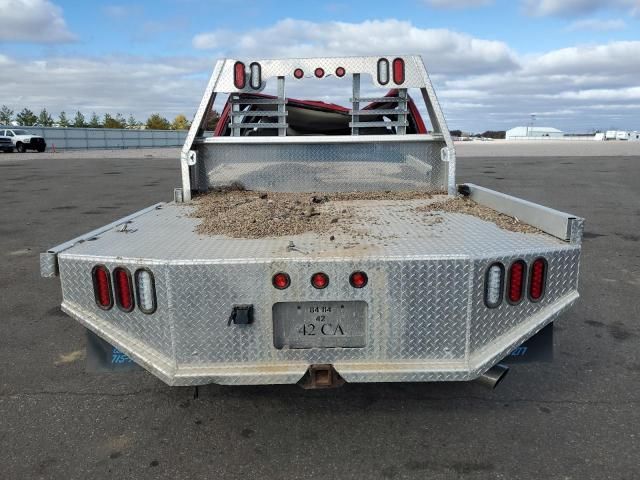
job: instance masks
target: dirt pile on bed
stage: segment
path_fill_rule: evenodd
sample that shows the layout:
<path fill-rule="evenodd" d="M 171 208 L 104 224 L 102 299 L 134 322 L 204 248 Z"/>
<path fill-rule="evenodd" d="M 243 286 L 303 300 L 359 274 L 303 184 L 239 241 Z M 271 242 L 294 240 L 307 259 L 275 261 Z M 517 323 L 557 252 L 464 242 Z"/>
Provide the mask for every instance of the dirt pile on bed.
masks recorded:
<path fill-rule="evenodd" d="M 328 234 L 333 232 L 358 233 L 358 225 L 369 223 L 370 219 L 358 217 L 357 208 L 343 202 L 361 200 L 381 200 L 392 201 L 434 199 L 431 194 L 424 192 L 408 191 L 313 193 L 291 193 L 247 191 L 238 186 L 209 192 L 194 198 L 195 209 L 191 216 L 201 219 L 196 231 L 201 234 L 214 235 L 224 235 L 236 238 L 257 238 L 291 236 L 308 232 Z M 478 205 L 470 200 L 459 198 L 453 198 L 415 207 L 415 211 L 436 216 L 438 211 L 465 213 L 493 222 L 502 228 L 514 231 L 531 233 L 537 230 L 514 219 Z"/>
<path fill-rule="evenodd" d="M 334 202 L 360 200 L 406 200 L 431 198 L 430 193 L 410 191 L 388 192 L 343 192 L 324 194 L 300 193 L 262 192 L 247 191 L 233 187 L 228 189 L 213 191 L 197 197 L 194 202 L 196 207 L 193 216 L 203 220 L 197 229 L 198 233 L 213 235 L 224 235 L 240 238 L 259 238 L 275 236 L 290 236 L 311 231 L 324 233 L 333 230 L 349 231 L 354 218 L 352 210 L 344 205 L 336 205 Z"/>
<path fill-rule="evenodd" d="M 515 232 L 524 233 L 542 233 L 539 229 L 524 223 L 513 217 L 498 212 L 490 208 L 480 205 L 467 197 L 458 196 L 444 201 L 431 203 L 432 204 L 417 207 L 415 211 L 433 213 L 439 211 L 471 215 L 486 221 L 492 222 L 502 229 Z"/>

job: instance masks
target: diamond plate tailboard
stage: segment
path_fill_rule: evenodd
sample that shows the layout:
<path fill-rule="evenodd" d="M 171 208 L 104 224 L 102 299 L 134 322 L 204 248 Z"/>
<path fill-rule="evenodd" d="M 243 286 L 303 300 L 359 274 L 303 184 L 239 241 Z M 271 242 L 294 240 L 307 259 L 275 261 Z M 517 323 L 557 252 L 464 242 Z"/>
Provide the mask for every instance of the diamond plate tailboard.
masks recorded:
<path fill-rule="evenodd" d="M 260 260 L 237 258 L 214 263 L 210 261 L 149 260 L 133 257 L 100 257 L 67 253 L 61 254 L 59 263 L 63 290 L 63 310 L 84 325 L 123 351 L 145 368 L 170 385 L 227 384 L 273 384 L 298 382 L 310 364 L 332 364 L 347 381 L 362 382 L 471 380 L 481 374 L 570 306 L 578 298 L 577 287 L 579 246 L 560 242 L 541 242 L 537 250 L 529 248 L 503 255 L 415 256 L 406 259 L 389 257 L 337 258 L 308 258 Z M 366 344 L 364 348 L 275 349 L 273 336 L 272 305 L 277 302 L 332 301 L 367 301 Z M 95 304 L 90 270 L 97 262 L 112 270 L 117 266 L 124 266 L 132 272 L 143 265 L 154 272 L 159 309 L 149 316 L 136 309 L 128 314 L 115 308 L 105 312 Z M 488 309 L 483 302 L 484 275 L 491 262 L 500 261 L 507 267 L 516 259 L 522 259 L 529 264 L 540 255 L 547 259 L 549 271 L 545 297 L 536 304 L 527 300 L 516 306 L 503 302 L 498 308 Z M 254 318 L 251 325 L 229 325 L 228 318 L 234 304 L 253 304 Z M 276 290 L 270 284 L 271 275 L 279 271 L 288 271 L 292 284 L 287 290 Z M 363 269 L 370 276 L 367 288 L 355 289 L 348 284 L 349 273 Z M 332 279 L 328 288 L 318 291 L 310 285 L 309 278 L 314 271 L 323 271 Z"/>

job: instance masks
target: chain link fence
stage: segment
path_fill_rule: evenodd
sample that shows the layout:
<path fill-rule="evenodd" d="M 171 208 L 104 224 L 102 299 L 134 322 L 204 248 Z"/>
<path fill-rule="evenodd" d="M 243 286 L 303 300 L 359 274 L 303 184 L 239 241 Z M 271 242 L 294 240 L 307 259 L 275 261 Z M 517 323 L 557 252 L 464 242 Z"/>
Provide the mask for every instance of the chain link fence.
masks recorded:
<path fill-rule="evenodd" d="M 47 150 L 56 149 L 115 149 L 138 148 L 181 147 L 186 139 L 187 130 L 146 130 L 124 129 L 88 128 L 27 127 L 0 126 L 0 129 L 20 129 L 44 137 L 47 144 Z"/>

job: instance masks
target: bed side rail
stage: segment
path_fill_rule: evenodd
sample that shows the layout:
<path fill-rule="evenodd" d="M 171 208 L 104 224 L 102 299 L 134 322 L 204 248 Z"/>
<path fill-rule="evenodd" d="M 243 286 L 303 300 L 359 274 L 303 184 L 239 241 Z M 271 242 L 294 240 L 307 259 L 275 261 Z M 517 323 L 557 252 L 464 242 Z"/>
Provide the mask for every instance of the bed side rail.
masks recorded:
<path fill-rule="evenodd" d="M 468 183 L 459 186 L 459 192 L 480 204 L 517 219 L 562 240 L 575 244 L 581 244 L 584 225 L 583 218 L 540 205 L 473 184 Z"/>

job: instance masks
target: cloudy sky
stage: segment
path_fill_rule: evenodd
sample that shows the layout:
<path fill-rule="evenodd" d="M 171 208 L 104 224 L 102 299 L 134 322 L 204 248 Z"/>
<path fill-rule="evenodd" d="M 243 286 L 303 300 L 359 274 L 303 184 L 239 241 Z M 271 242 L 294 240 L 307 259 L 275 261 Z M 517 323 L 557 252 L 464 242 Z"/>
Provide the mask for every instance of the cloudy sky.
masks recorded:
<path fill-rule="evenodd" d="M 56 115 L 59 111 L 133 114 L 141 120 L 156 111 L 171 118 L 180 112 L 192 117 L 216 58 L 228 56 L 240 59 L 303 56 L 419 53 L 425 59 L 450 127 L 473 131 L 508 128 L 525 122 L 535 113 L 537 124 L 573 131 L 616 128 L 640 129 L 640 0 L 422 0 L 309 2 L 266 0 L 172 0 L 146 0 L 115 3 L 63 0 L 0 0 L 0 102 L 18 110 L 26 106 L 38 112 L 43 106 Z M 314 93 L 314 97 L 332 100 L 330 90 Z"/>

